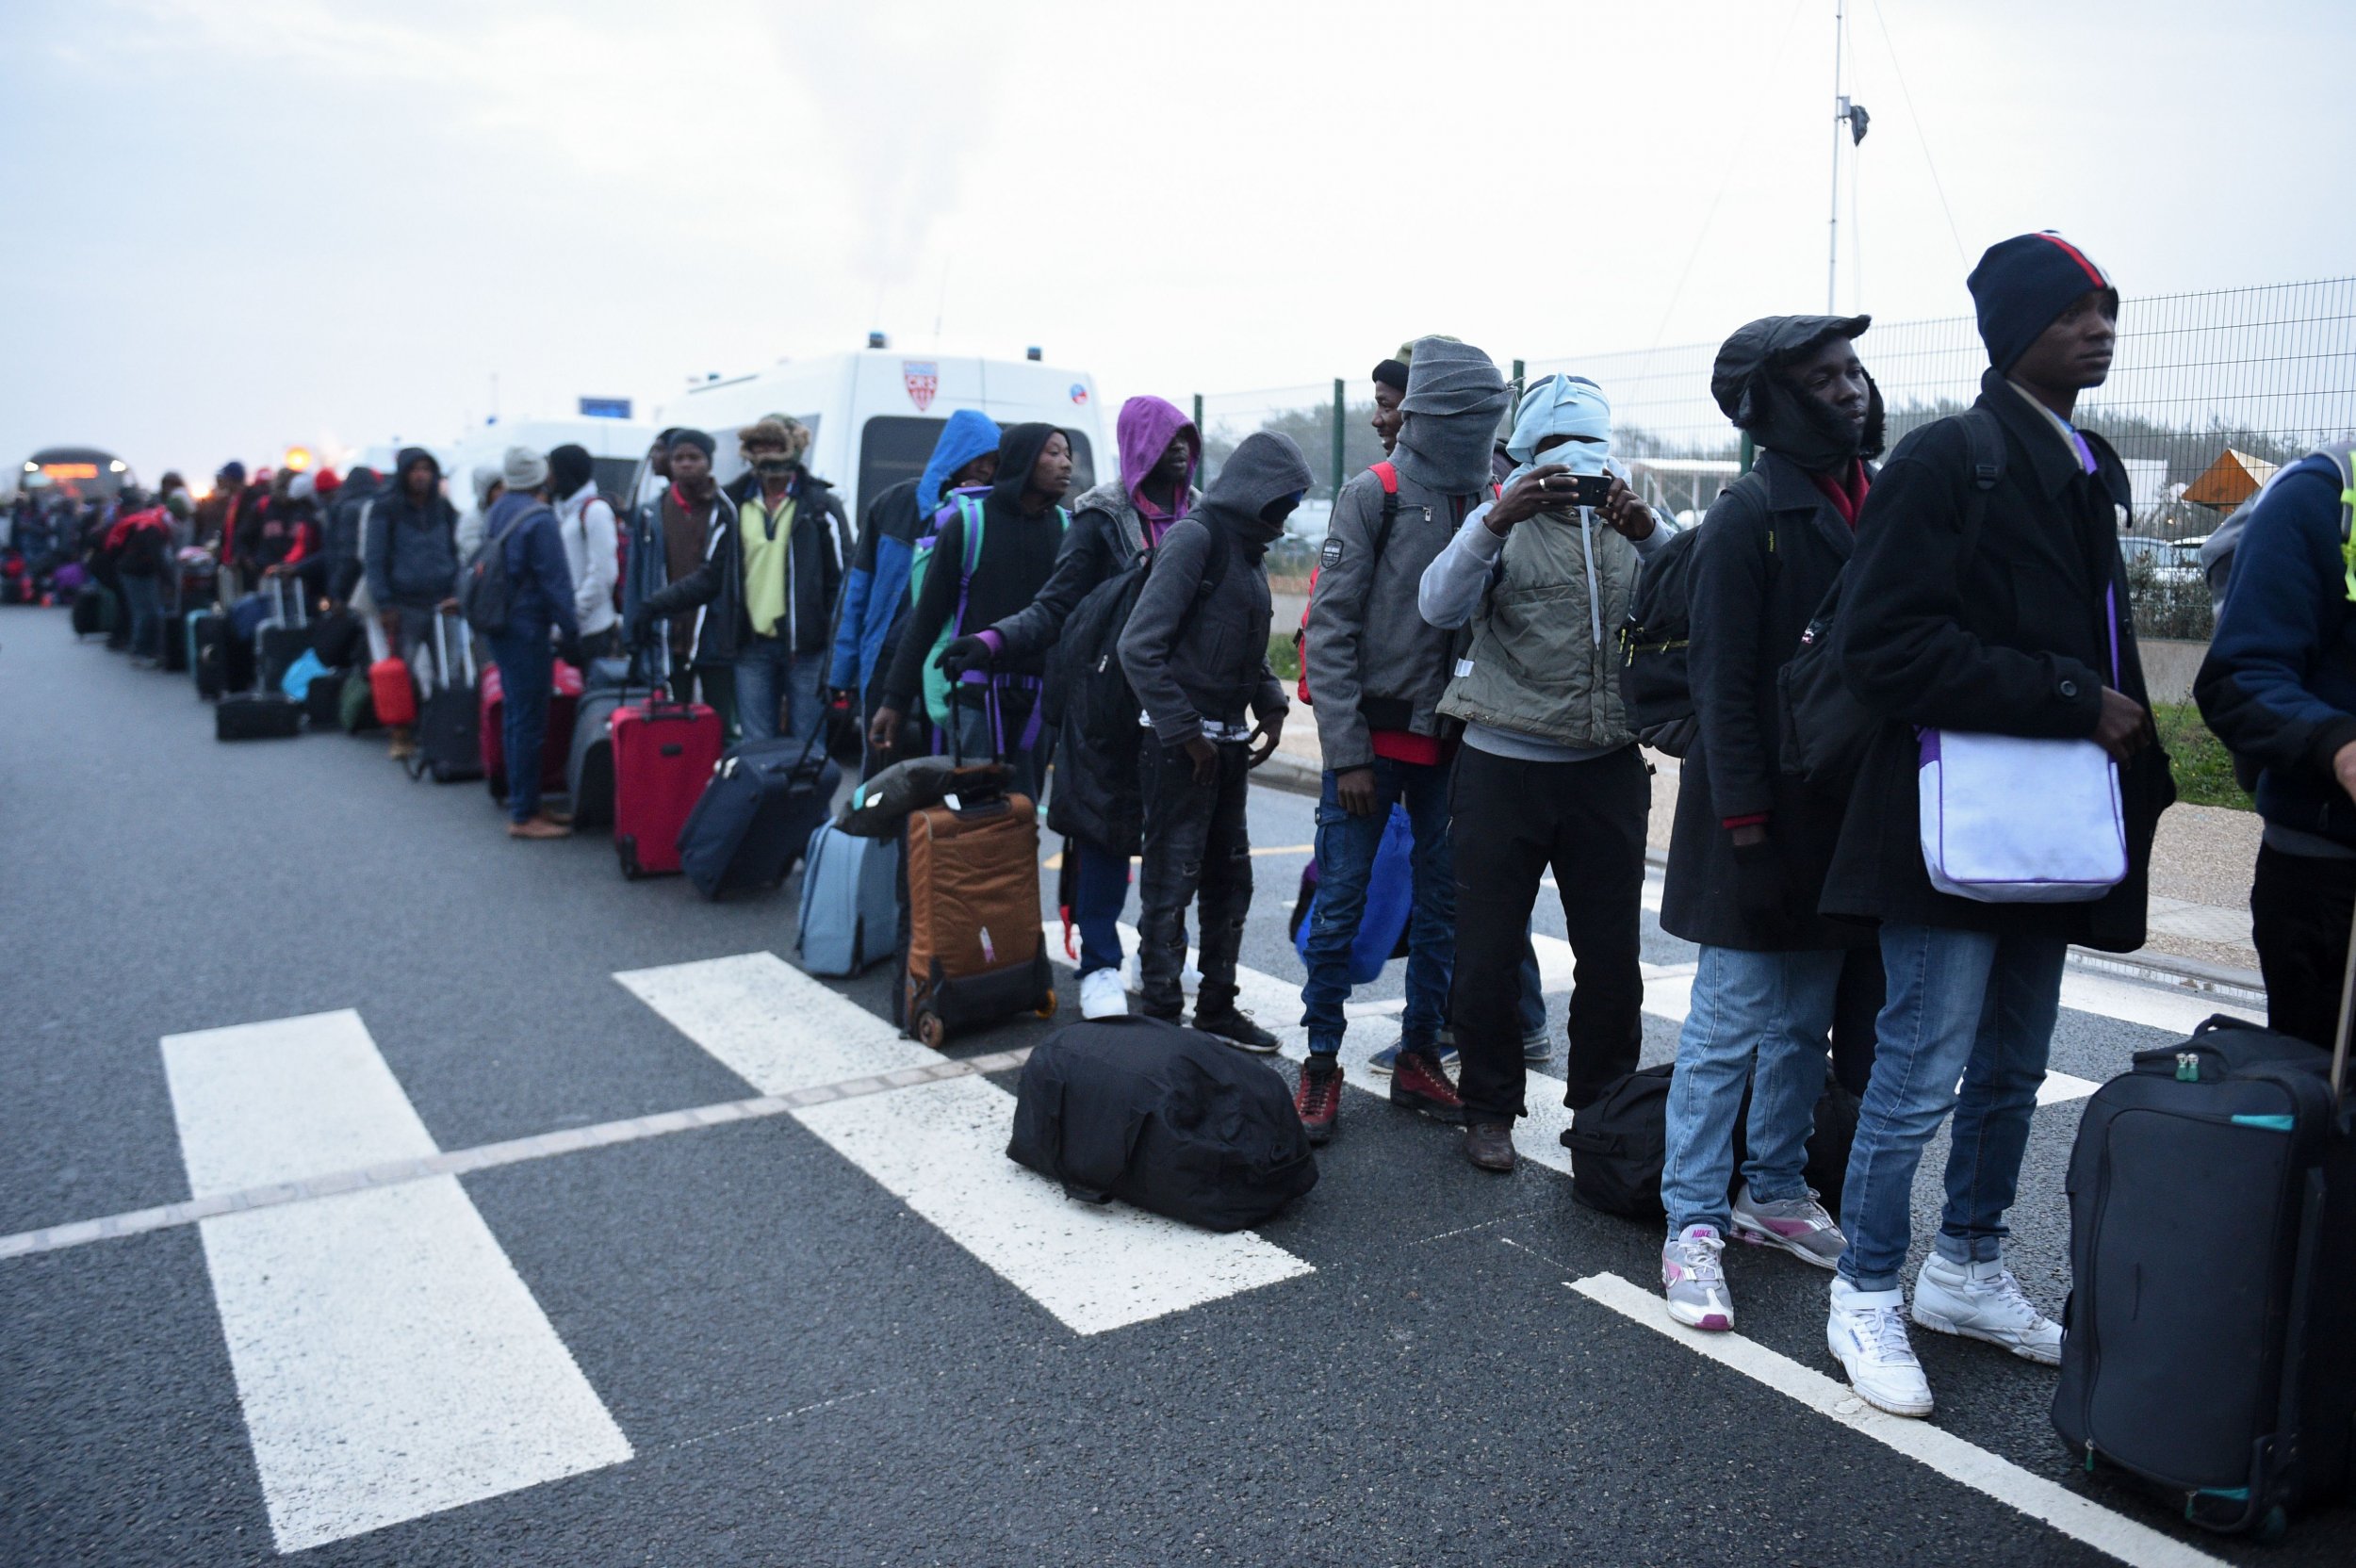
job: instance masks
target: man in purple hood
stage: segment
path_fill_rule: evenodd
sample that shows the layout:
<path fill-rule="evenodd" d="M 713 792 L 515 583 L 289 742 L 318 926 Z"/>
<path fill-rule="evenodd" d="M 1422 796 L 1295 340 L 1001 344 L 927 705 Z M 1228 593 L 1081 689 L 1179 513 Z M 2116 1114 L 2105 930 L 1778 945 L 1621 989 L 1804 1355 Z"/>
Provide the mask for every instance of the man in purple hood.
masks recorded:
<path fill-rule="evenodd" d="M 1163 533 L 1200 499 L 1192 482 L 1201 461 L 1201 436 L 1183 411 L 1159 397 L 1135 397 L 1124 402 L 1116 424 L 1121 475 L 1080 495 L 1051 575 L 1030 605 L 948 649 L 947 660 L 1038 656 L 1055 645 L 1069 616 L 1084 597 L 1158 545 Z M 1083 737 L 1069 732 L 1059 737 L 1055 794 L 1049 808 L 1049 826 L 1066 835 L 1067 915 L 1081 934 L 1080 980 L 1083 1017 L 1126 1014 L 1129 1006 L 1119 978 L 1122 956 L 1117 925 L 1126 896 L 1136 829 L 1115 832 L 1104 825 L 1107 815 L 1135 816 L 1099 808 L 1117 760 L 1093 757 Z M 1117 774 L 1134 779 L 1134 757 L 1129 760 Z"/>

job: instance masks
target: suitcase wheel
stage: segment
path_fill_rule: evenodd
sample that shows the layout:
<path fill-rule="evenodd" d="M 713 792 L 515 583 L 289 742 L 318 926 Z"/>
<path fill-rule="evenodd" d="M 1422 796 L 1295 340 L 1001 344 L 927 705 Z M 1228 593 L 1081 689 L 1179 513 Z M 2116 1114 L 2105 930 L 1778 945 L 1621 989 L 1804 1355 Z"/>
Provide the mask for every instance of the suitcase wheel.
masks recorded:
<path fill-rule="evenodd" d="M 930 1049 L 944 1050 L 949 1036 L 944 1022 L 937 1012 L 926 1008 L 918 1010 L 914 1021 L 915 1036 L 919 1042 Z"/>
<path fill-rule="evenodd" d="M 2267 1510 L 2252 1531 L 2254 1537 L 2260 1544 L 2274 1544 L 2282 1541 L 2287 1531 L 2287 1516 L 2284 1509 L 2277 1504 Z"/>
<path fill-rule="evenodd" d="M 1052 988 L 1045 992 L 1043 1000 L 1035 1009 L 1036 1016 L 1042 1019 L 1049 1019 L 1055 1016 L 1059 1005 L 1056 992 Z"/>
<path fill-rule="evenodd" d="M 617 837 L 616 845 L 623 874 L 627 880 L 640 879 L 641 874 L 635 854 L 635 836 Z"/>

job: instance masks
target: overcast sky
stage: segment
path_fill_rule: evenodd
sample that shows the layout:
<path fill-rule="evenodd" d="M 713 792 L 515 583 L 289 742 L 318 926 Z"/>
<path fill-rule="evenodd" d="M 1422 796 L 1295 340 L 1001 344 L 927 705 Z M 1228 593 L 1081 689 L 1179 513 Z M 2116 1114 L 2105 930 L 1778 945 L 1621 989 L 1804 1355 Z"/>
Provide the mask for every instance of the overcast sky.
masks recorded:
<path fill-rule="evenodd" d="M 580 393 L 667 397 L 691 374 L 857 347 L 877 326 L 899 347 L 1019 355 L 1027 343 L 1095 374 L 1107 399 L 1356 379 L 1405 336 L 1452 332 L 1509 360 L 1716 339 L 1749 317 L 1824 305 L 1833 0 L 1181 4 L 765 4 L 726 0 L 8 0 L 0 7 L 0 271 L 12 347 L 0 390 L 0 451 L 71 441 L 113 447 L 145 474 L 405 436 L 447 439 L 498 399 L 507 415 L 568 412 Z M 2356 205 L 2331 181 L 2356 142 L 2356 5 L 2169 0 L 1850 0 L 1851 90 L 1874 116 L 1858 165 L 1862 288 L 1844 242 L 1841 303 L 1894 319 L 1968 311 L 1962 277 L 1987 242 L 2027 228 L 2057 227 L 2110 268 L 2129 294 L 2285 281 L 2356 270 Z"/>

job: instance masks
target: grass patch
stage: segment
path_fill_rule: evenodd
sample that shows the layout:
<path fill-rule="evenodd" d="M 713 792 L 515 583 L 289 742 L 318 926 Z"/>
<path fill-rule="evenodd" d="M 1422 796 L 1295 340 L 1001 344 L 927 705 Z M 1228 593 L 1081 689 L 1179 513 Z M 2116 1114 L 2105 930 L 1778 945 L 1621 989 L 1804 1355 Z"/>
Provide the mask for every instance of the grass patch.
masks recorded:
<path fill-rule="evenodd" d="M 1272 671 L 1279 679 L 1288 684 L 1297 680 L 1301 673 L 1292 632 L 1288 630 L 1270 634 L 1268 650 L 1268 662 Z"/>
<path fill-rule="evenodd" d="M 2253 806 L 2235 781 L 2232 758 L 2220 741 L 2209 730 L 2193 704 L 2154 704 L 2153 715 L 2160 741 L 2170 757 L 2179 800 L 2184 803 L 2248 810 Z"/>

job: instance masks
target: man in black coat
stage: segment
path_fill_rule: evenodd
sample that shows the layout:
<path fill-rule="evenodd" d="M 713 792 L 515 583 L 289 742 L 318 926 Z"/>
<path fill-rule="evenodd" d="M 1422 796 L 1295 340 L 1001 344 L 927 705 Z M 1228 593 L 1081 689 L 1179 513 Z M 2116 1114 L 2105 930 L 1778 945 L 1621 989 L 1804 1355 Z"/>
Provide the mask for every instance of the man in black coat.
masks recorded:
<path fill-rule="evenodd" d="M 2143 942 L 2149 851 L 2159 812 L 2175 798 L 2168 760 L 2152 731 L 2116 531 L 2131 492 L 2115 452 L 2070 423 L 2077 393 L 2106 379 L 2115 345 L 2119 296 L 2104 272 L 2066 239 L 2041 232 L 1991 246 L 1969 279 L 1991 365 L 1972 413 L 1918 429 L 1893 451 L 1864 509 L 1837 634 L 1845 683 L 1881 722 L 1856 783 L 1821 900 L 1824 913 L 1877 921 L 1889 992 L 1845 1182 L 1842 1224 L 1848 1242 L 1833 1286 L 1827 1342 L 1866 1400 L 1896 1415 L 1927 1415 L 1931 1392 L 1907 1341 L 1899 1275 L 1910 1243 L 1912 1185 L 1923 1147 L 1954 1112 L 1945 1200 L 1935 1253 L 1917 1275 L 1911 1315 L 1919 1326 L 1988 1341 L 2046 1364 L 2058 1363 L 2061 1330 L 2029 1303 L 2002 1262 L 2005 1227 L 2057 1011 L 2064 958 L 2072 941 L 2124 952 Z M 2113 760 L 2127 854 L 2125 877 L 2097 898 L 2077 902 L 1982 901 L 1935 890 L 1922 847 L 1918 775 L 1941 732 L 2091 742 Z M 1991 420 L 2000 438 L 1991 473 L 1976 462 L 1968 419 Z"/>
<path fill-rule="evenodd" d="M 1866 998 L 1843 1042 L 1869 1067 L 1880 971 L 1870 927 L 1827 920 L 1815 911 L 1846 796 L 1780 772 L 1776 675 L 1848 561 L 1882 441 L 1882 401 L 1854 346 L 1871 318 L 1804 316 L 1753 320 L 1726 340 L 1712 369 L 1717 403 L 1759 446 L 1757 465 L 1718 498 L 1692 545 L 1689 672 L 1700 734 L 1684 758 L 1661 923 L 1702 948 L 1666 1110 L 1664 1289 L 1671 1316 L 1693 1328 L 1731 1330 L 1734 1313 L 1720 1261 L 1728 1232 L 1832 1268 L 1844 1239 L 1802 1175 L 1814 1110 L 1824 1087 L 1826 1036 L 1839 1036 L 1843 988 Z M 1742 1190 L 1729 1201 L 1735 1124 L 1746 1084 L 1751 1089 Z"/>

